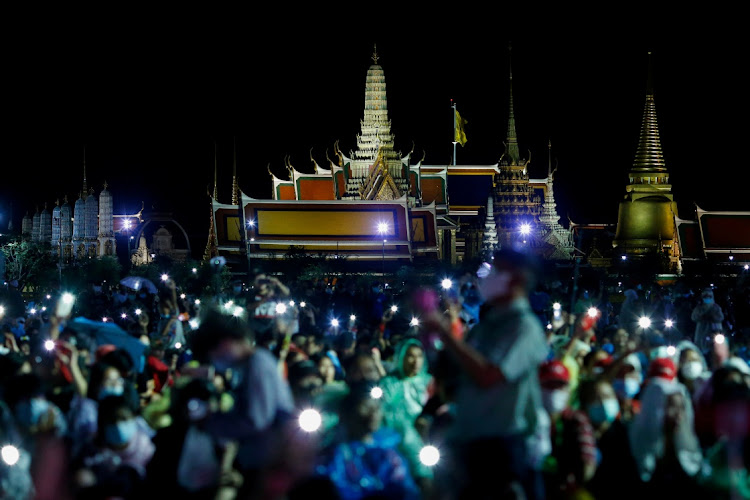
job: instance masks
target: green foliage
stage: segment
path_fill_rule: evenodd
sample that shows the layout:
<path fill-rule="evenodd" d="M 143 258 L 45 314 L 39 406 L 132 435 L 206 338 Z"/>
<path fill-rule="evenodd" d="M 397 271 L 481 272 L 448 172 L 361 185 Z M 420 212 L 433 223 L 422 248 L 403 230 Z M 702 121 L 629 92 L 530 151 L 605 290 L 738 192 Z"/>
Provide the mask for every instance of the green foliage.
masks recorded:
<path fill-rule="evenodd" d="M 31 242 L 15 237 L 0 247 L 5 256 L 6 264 L 6 277 L 8 281 L 16 280 L 18 284 L 18 289 L 31 292 L 55 288 L 59 278 L 58 259 L 52 254 L 49 243 Z"/>

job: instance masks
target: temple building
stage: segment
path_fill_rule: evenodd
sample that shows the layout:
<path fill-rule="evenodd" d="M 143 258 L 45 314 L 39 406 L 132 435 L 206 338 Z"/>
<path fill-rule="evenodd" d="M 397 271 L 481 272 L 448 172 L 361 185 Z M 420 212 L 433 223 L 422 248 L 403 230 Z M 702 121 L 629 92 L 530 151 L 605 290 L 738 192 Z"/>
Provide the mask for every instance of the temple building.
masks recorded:
<path fill-rule="evenodd" d="M 61 257 L 63 264 L 85 259 L 116 255 L 116 234 L 124 230 L 127 221 L 143 222 L 142 215 L 143 209 L 136 214 L 115 215 L 113 198 L 106 181 L 97 199 L 93 186 L 89 188 L 86 177 L 86 167 L 84 158 L 83 171 L 83 186 L 72 209 L 66 195 L 61 206 L 58 199 L 51 213 L 45 203 L 43 212 L 37 211 L 32 218 L 27 213 L 22 222 L 22 237 L 27 238 L 34 242 L 49 243 L 53 254 Z"/>
<path fill-rule="evenodd" d="M 214 185 L 209 233 L 204 260 L 220 254 L 230 262 L 241 262 L 245 259 L 277 259 L 293 247 L 309 252 L 345 257 L 350 260 L 369 261 L 409 262 L 420 259 L 437 259 L 454 264 L 464 259 L 481 258 L 489 248 L 515 244 L 521 240 L 532 250 L 549 259 L 571 260 L 573 248 L 571 233 L 560 225 L 552 190 L 553 172 L 549 168 L 547 178 L 533 179 L 529 177 L 529 159 L 521 159 L 515 127 L 512 86 L 509 97 L 509 113 L 505 152 L 496 165 L 428 165 L 412 157 L 413 150 L 404 155 L 396 149 L 388 112 L 385 76 L 376 49 L 366 76 L 364 111 L 356 139 L 357 149 L 344 154 L 336 141 L 333 148 L 335 159 L 326 156 L 327 163 L 321 166 L 310 152 L 311 170 L 304 172 L 294 167 L 289 159 L 285 160 L 286 175 L 278 176 L 269 169 L 272 187 L 271 200 L 254 199 L 241 192 L 237 183 L 236 162 L 233 166 L 232 204 L 222 204 L 217 199 Z M 529 235 L 518 236 L 523 223 L 532 229 Z"/>
<path fill-rule="evenodd" d="M 668 172 L 662 151 L 657 120 L 650 67 L 649 73 L 644 111 L 639 141 L 624 198 L 619 204 L 617 227 L 613 245 L 616 253 L 637 259 L 661 254 L 668 259 L 669 265 L 676 272 L 680 264 L 678 238 L 675 221 L 678 217 L 677 205 L 673 198 Z"/>

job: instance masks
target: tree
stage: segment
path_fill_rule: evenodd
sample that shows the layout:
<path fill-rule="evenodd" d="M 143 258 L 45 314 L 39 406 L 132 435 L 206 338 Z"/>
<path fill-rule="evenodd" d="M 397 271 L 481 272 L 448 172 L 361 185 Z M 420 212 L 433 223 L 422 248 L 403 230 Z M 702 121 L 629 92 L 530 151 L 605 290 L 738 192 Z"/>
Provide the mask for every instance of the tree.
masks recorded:
<path fill-rule="evenodd" d="M 5 256 L 6 264 L 6 275 L 8 281 L 17 281 L 17 288 L 22 291 L 26 289 L 33 291 L 46 288 L 53 288 L 53 284 L 58 280 L 57 257 L 51 254 L 49 243 L 32 242 L 19 239 L 15 239 L 0 247 Z"/>

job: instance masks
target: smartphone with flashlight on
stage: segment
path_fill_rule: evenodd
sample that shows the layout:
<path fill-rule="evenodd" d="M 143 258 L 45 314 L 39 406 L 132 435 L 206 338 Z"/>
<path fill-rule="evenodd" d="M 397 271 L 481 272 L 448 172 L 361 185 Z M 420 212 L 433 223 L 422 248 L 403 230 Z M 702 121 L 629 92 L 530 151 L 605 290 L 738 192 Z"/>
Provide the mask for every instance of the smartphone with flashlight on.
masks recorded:
<path fill-rule="evenodd" d="M 55 315 L 59 318 L 67 318 L 71 314 L 73 306 L 75 301 L 75 297 L 70 292 L 64 292 L 58 300 L 55 311 Z"/>

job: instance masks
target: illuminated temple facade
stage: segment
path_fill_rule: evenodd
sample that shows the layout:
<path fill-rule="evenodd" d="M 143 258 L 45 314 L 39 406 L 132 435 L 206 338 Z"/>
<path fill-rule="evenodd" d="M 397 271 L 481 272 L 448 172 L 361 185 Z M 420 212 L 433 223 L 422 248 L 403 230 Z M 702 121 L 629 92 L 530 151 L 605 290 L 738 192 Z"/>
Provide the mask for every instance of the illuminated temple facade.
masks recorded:
<path fill-rule="evenodd" d="M 412 261 L 422 259 L 437 259 L 454 264 L 462 260 L 485 257 L 488 248 L 524 245 L 548 259 L 570 260 L 574 254 L 571 233 L 559 223 L 552 186 L 553 173 L 550 167 L 545 178 L 529 178 L 529 160 L 521 158 L 516 134 L 512 89 L 510 93 L 508 126 L 504 153 L 497 163 L 488 165 L 430 165 L 397 150 L 389 119 L 385 75 L 376 50 L 372 56 L 373 63 L 367 71 L 363 117 L 356 140 L 357 149 L 346 153 L 335 142 L 333 158 L 327 157 L 322 167 L 310 153 L 311 168 L 303 172 L 285 160 L 286 175 L 279 177 L 269 169 L 272 191 L 270 199 L 255 199 L 244 194 L 238 186 L 235 163 L 231 204 L 218 202 L 216 184 L 211 199 L 211 217 L 205 259 L 218 255 L 234 259 L 277 259 L 293 247 L 312 253 L 322 253 L 364 261 Z M 530 230 L 527 235 L 518 233 L 524 223 Z"/>

